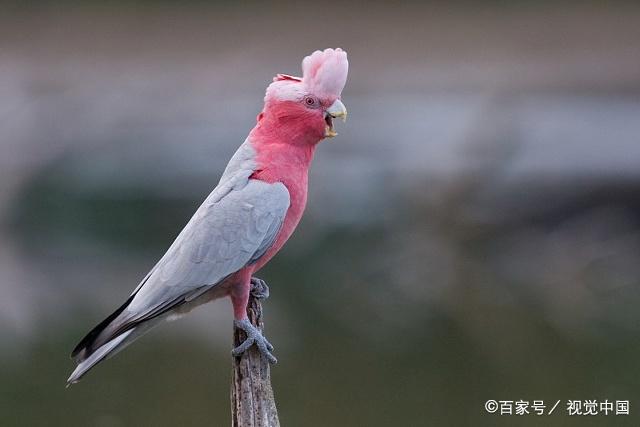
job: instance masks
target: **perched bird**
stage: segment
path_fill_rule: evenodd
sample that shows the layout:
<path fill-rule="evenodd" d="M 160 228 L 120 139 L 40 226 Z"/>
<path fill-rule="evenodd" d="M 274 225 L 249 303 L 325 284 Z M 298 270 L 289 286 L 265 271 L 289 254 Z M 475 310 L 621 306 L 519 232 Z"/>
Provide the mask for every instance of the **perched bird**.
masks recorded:
<path fill-rule="evenodd" d="M 336 118 L 346 119 L 347 111 L 340 99 L 348 74 L 347 53 L 339 48 L 313 52 L 302 61 L 303 77 L 278 74 L 267 88 L 262 112 L 257 116 L 257 123 L 229 162 L 218 184 L 191 218 L 164 255 L 140 283 L 124 304 L 89 332 L 70 354 L 78 365 L 67 381 L 71 384 L 76 382 L 96 364 L 121 350 L 158 323 L 177 317 L 202 304 L 229 295 L 233 306 L 234 326 L 246 332 L 248 339 L 231 351 L 234 356 L 239 355 L 254 344 L 272 363 L 276 361 L 272 354 L 273 348 L 258 329 L 249 322 L 246 310 L 252 286 L 259 296 L 268 297 L 268 289 L 263 281 L 252 276 L 284 246 L 301 219 L 307 200 L 308 172 L 316 146 L 322 139 L 337 136 L 332 122 Z"/>

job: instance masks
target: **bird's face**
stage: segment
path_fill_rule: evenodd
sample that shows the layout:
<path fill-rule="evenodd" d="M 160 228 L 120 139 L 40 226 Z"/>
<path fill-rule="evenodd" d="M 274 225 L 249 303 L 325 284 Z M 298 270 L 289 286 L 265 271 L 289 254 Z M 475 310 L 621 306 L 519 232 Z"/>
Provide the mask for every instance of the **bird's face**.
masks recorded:
<path fill-rule="evenodd" d="M 348 70 L 348 65 L 346 53 L 340 49 L 327 49 L 323 51 L 317 51 L 303 60 L 303 78 L 280 74 L 274 78 L 274 82 L 268 87 L 265 99 L 265 108 L 259 119 L 266 118 L 274 120 L 281 129 L 288 130 L 296 136 L 304 135 L 309 136 L 309 140 L 316 142 L 325 138 L 331 138 L 337 135 L 334 126 L 334 119 L 339 118 L 346 120 L 347 111 L 345 106 L 340 99 L 342 90 L 346 82 Z"/>
<path fill-rule="evenodd" d="M 339 98 L 333 99 L 334 98 L 322 99 L 312 94 L 308 94 L 303 97 L 302 102 L 307 110 L 311 110 L 310 120 L 314 128 L 318 128 L 322 126 L 324 130 L 324 138 L 330 138 L 335 137 L 337 133 L 334 128 L 333 119 L 340 118 L 344 121 L 346 121 L 347 113 L 346 107 Z"/>

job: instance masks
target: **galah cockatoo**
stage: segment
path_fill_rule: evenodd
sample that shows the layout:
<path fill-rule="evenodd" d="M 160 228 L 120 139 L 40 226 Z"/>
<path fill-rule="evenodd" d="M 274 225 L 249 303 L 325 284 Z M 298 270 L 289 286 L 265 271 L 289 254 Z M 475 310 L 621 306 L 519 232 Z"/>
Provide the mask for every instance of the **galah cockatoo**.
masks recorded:
<path fill-rule="evenodd" d="M 304 58 L 302 64 L 303 78 L 278 74 L 267 88 L 262 112 L 258 115 L 256 124 L 229 162 L 217 186 L 198 209 L 165 254 L 140 283 L 123 305 L 88 333 L 75 348 L 71 355 L 78 365 L 68 380 L 69 384 L 77 382 L 85 373 L 102 360 L 115 354 L 158 323 L 177 317 L 202 304 L 229 295 L 233 306 L 234 326 L 245 331 L 248 338 L 231 352 L 236 357 L 254 344 L 273 363 L 273 347 L 256 327 L 249 322 L 246 312 L 250 291 L 258 297 L 269 296 L 265 282 L 252 276 L 282 248 L 300 221 L 307 201 L 308 172 L 316 146 L 322 139 L 337 136 L 332 123 L 335 118 L 346 119 L 347 111 L 340 98 L 347 79 L 348 65 L 346 52 L 338 48 L 315 52 Z"/>

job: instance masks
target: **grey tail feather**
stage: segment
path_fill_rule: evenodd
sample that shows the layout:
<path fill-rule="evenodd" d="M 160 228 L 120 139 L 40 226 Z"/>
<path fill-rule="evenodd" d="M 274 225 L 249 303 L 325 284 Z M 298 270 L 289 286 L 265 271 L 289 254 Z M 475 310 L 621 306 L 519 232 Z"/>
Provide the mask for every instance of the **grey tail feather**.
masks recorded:
<path fill-rule="evenodd" d="M 142 325 L 151 324 L 156 325 L 155 319 L 164 318 L 172 309 L 185 303 L 191 303 L 211 288 L 211 286 L 204 286 L 194 291 L 157 305 L 157 306 L 140 316 L 132 316 L 132 313 L 127 313 L 126 310 L 137 293 L 134 293 L 115 311 L 91 330 L 76 346 L 71 353 L 71 358 L 80 363 L 89 358 L 99 348 L 132 328 L 138 328 Z M 149 327 L 145 327 L 145 332 Z"/>
<path fill-rule="evenodd" d="M 135 330 L 135 328 L 125 332 L 106 343 L 97 349 L 88 357 L 78 364 L 76 368 L 67 380 L 67 387 L 72 384 L 77 383 L 83 375 L 87 373 L 91 368 L 101 361 L 115 354 L 126 346 L 127 343 L 126 338 L 130 336 Z M 129 340 L 130 343 L 133 340 Z"/>
<path fill-rule="evenodd" d="M 191 303 L 211 287 L 207 286 L 202 289 L 197 290 L 194 297 L 190 295 L 182 296 L 162 304 L 145 314 L 145 316 L 132 319 L 125 311 L 137 293 L 132 294 L 125 303 L 88 333 L 72 351 L 71 356 L 78 365 L 67 381 L 67 386 L 76 382 L 94 366 L 98 363 L 116 354 L 143 334 L 169 316 L 172 309 L 184 303 Z"/>
<path fill-rule="evenodd" d="M 76 383 L 91 369 L 97 364 L 115 355 L 126 348 L 130 344 L 166 318 L 167 314 L 142 322 L 114 337 L 110 340 L 94 350 L 86 357 L 80 360 L 76 368 L 67 381 L 67 387 L 72 384 Z"/>
<path fill-rule="evenodd" d="M 135 294 L 133 294 L 115 311 L 96 326 L 78 343 L 71 353 L 71 356 L 78 364 L 86 359 L 99 347 L 103 344 L 105 344 L 111 339 L 117 338 L 116 336 L 106 337 L 108 339 L 104 340 L 105 330 L 111 326 L 117 318 L 121 315 L 131 302 Z M 99 337 L 103 339 L 103 342 L 98 344 Z"/>

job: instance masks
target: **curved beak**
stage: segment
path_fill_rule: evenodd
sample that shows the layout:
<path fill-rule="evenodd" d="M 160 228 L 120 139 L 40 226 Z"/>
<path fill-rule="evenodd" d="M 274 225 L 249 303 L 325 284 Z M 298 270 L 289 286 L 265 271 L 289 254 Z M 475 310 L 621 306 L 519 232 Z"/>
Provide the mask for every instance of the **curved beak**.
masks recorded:
<path fill-rule="evenodd" d="M 333 127 L 333 118 L 342 118 L 343 122 L 346 121 L 347 115 L 347 110 L 345 106 L 341 101 L 342 100 L 337 99 L 325 112 L 325 118 L 326 124 L 325 137 L 334 137 L 338 134 L 336 133 Z"/>

